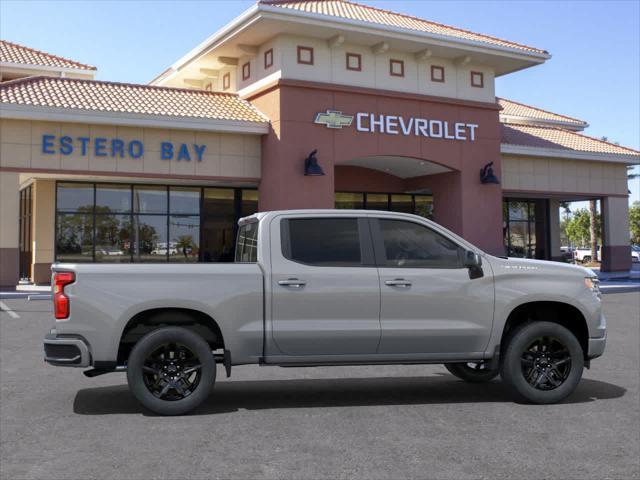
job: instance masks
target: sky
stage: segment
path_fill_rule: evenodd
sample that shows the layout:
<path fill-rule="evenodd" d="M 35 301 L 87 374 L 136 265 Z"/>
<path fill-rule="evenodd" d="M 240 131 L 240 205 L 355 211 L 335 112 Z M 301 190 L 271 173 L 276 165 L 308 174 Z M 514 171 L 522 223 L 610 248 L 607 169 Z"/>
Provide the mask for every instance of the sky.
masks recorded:
<path fill-rule="evenodd" d="M 553 57 L 544 64 L 496 79 L 496 95 L 585 120 L 591 125 L 584 133 L 597 137 L 604 136 L 625 146 L 640 150 L 640 1 L 456 1 L 396 0 L 388 1 L 358 0 L 363 3 L 510 40 L 549 51 Z M 138 83 L 147 83 L 183 55 L 254 3 L 246 0 L 219 1 L 78 1 L 0 0 L 0 38 L 98 66 L 98 79 Z M 631 201 L 640 200 L 640 177 L 630 182 Z"/>

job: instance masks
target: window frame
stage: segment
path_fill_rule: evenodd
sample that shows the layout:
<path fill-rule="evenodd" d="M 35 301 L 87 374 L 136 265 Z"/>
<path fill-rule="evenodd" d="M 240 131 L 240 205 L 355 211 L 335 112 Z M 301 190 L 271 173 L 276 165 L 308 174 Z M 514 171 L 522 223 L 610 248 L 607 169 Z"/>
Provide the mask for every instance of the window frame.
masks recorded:
<path fill-rule="evenodd" d="M 314 65 L 314 49 L 313 47 L 303 46 L 298 45 L 297 48 L 297 63 L 303 65 Z M 304 61 L 301 56 L 301 52 L 305 51 L 309 52 L 310 57 L 310 61 Z"/>
<path fill-rule="evenodd" d="M 223 75 L 222 82 L 223 91 L 229 90 L 231 85 L 231 76 L 230 72 L 227 72 Z"/>
<path fill-rule="evenodd" d="M 367 218 L 349 215 L 307 216 L 293 216 L 280 219 L 280 253 L 285 260 L 297 264 L 315 268 L 375 268 L 376 266 L 374 250 L 370 227 Z M 327 264 L 321 265 L 299 261 L 291 257 L 291 239 L 289 222 L 293 220 L 329 220 L 335 219 L 356 220 L 358 229 L 360 252 L 360 265 L 335 265 Z"/>
<path fill-rule="evenodd" d="M 404 60 L 398 59 L 393 59 L 393 58 L 389 60 L 389 72 L 390 76 L 401 78 L 405 78 L 405 65 Z M 400 65 L 400 73 L 395 73 L 394 70 L 394 64 L 396 64 Z"/>
<path fill-rule="evenodd" d="M 273 48 L 270 48 L 264 52 L 264 69 L 266 70 L 272 67 L 273 65 Z"/>
<path fill-rule="evenodd" d="M 351 71 L 361 72 L 362 70 L 362 55 L 358 53 L 348 52 L 347 51 L 345 55 L 346 61 L 346 70 Z M 353 58 L 357 59 L 357 67 L 351 67 L 350 64 L 350 59 Z"/>
<path fill-rule="evenodd" d="M 475 71 L 471 71 L 470 74 L 470 78 L 471 86 L 477 88 L 484 88 L 484 74 L 483 72 Z M 474 79 L 475 79 L 476 75 L 478 79 L 479 77 L 479 83 L 476 83 Z"/>
<path fill-rule="evenodd" d="M 430 77 L 432 82 L 441 83 L 445 83 L 445 69 L 443 66 L 437 65 L 431 65 L 430 70 Z M 441 77 L 440 79 L 436 78 L 435 73 L 437 71 L 441 72 Z"/>
<path fill-rule="evenodd" d="M 248 61 L 243 64 L 241 68 L 242 80 L 244 81 L 248 80 L 251 76 L 251 65 L 250 61 Z"/>
<path fill-rule="evenodd" d="M 446 234 L 423 223 L 403 218 L 377 216 L 379 217 L 371 217 L 369 220 L 377 268 L 398 269 L 424 270 L 428 269 L 439 270 L 452 270 L 465 269 L 464 262 L 464 252 L 469 249 Z M 386 264 L 386 251 L 380 221 L 382 220 L 399 221 L 417 225 L 445 238 L 459 248 L 458 265 L 430 266 L 390 266 Z"/>

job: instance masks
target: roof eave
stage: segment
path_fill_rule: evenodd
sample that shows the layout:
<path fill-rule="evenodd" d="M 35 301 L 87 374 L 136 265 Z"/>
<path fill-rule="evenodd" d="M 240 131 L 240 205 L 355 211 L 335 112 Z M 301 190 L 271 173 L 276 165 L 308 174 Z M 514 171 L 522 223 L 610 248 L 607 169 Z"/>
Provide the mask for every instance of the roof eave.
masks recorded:
<path fill-rule="evenodd" d="M 452 37 L 390 26 L 373 24 L 374 23 L 293 10 L 286 10 L 266 4 L 256 3 L 175 62 L 168 68 L 151 80 L 149 84 L 153 85 L 172 76 L 187 65 L 220 45 L 222 41 L 227 39 L 259 18 L 285 19 L 298 18 L 307 20 L 326 25 L 348 25 L 366 33 L 387 34 L 391 33 L 409 40 L 427 40 L 438 45 L 461 48 L 487 54 L 491 54 L 529 61 L 533 64 L 540 64 L 551 58 L 550 53 L 529 51 L 514 47 L 504 47 L 470 40 L 458 39 Z M 512 71 L 520 70 L 527 67 L 521 67 Z"/>
<path fill-rule="evenodd" d="M 97 71 L 96 67 L 90 68 L 83 68 L 61 67 L 41 65 L 16 63 L 0 61 L 0 69 L 13 69 L 30 70 L 39 71 L 58 72 L 91 75 L 95 75 Z"/>
<path fill-rule="evenodd" d="M 523 124 L 533 126 L 537 125 L 558 127 L 568 129 L 575 131 L 580 131 L 590 127 L 587 122 L 576 122 L 556 120 L 543 119 L 532 117 L 520 116 L 504 114 L 500 114 L 500 120 L 507 120 L 501 123 L 509 125 L 510 123 L 517 124 Z"/>
<path fill-rule="evenodd" d="M 442 42 L 450 45 L 477 48 L 490 52 L 497 52 L 508 55 L 513 55 L 519 57 L 530 57 L 539 61 L 545 61 L 551 58 L 550 53 L 541 51 L 535 52 L 513 47 L 506 47 L 470 40 L 454 38 L 449 36 L 384 25 L 379 25 L 374 23 L 363 21 L 330 16 L 290 9 L 286 11 L 280 7 L 276 7 L 264 4 L 260 4 L 259 12 L 270 13 L 279 16 L 297 17 L 318 20 L 324 23 L 330 23 L 343 24 L 367 28 L 371 30 L 389 32 Z"/>
<path fill-rule="evenodd" d="M 507 154 L 525 156 L 531 156 L 580 160 L 587 161 L 597 161 L 613 163 L 623 163 L 629 165 L 635 165 L 640 163 L 640 154 L 616 154 L 582 151 L 571 149 L 559 149 L 535 147 L 501 143 L 501 154 Z"/>
<path fill-rule="evenodd" d="M 261 135 L 269 133 L 269 121 L 262 122 L 220 119 L 212 119 L 183 116 L 155 115 L 120 112 L 109 112 L 84 109 L 77 109 L 58 107 L 48 107 L 16 104 L 3 102 L 0 106 L 0 118 L 41 121 L 51 121 L 77 123 L 118 125 L 139 127 L 181 129 Z"/>

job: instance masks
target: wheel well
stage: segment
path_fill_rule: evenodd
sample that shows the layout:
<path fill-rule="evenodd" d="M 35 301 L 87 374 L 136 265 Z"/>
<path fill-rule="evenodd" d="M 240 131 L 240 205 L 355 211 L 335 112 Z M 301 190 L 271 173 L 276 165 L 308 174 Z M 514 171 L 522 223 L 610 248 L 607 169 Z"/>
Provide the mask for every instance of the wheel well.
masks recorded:
<path fill-rule="evenodd" d="M 506 321 L 501 340 L 501 349 L 503 350 L 508 342 L 508 337 L 518 327 L 524 324 L 537 321 L 544 321 L 553 322 L 562 325 L 573 333 L 579 341 L 586 359 L 588 352 L 588 340 L 589 336 L 587 324 L 585 319 L 581 312 L 574 306 L 560 302 L 531 302 L 516 307 L 510 314 Z"/>
<path fill-rule="evenodd" d="M 213 318 L 200 311 L 181 308 L 159 308 L 144 311 L 137 314 L 129 320 L 123 331 L 119 344 L 117 364 L 121 365 L 125 364 L 133 347 L 138 340 L 151 331 L 164 326 L 179 326 L 187 328 L 201 335 L 209 344 L 213 350 L 224 349 L 224 340 L 220 328 Z"/>

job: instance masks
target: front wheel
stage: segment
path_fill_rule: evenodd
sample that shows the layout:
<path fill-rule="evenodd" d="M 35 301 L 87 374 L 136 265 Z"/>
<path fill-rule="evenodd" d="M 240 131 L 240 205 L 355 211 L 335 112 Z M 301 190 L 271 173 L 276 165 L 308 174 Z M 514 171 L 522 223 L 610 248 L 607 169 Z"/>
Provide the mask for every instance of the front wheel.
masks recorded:
<path fill-rule="evenodd" d="M 502 378 L 519 400 L 539 404 L 547 404 L 561 401 L 573 392 L 581 379 L 584 366 L 584 356 L 582 348 L 576 336 L 566 328 L 558 324 L 549 322 L 534 322 L 519 328 L 509 340 L 502 358 L 501 373 Z"/>
<path fill-rule="evenodd" d="M 135 344 L 128 359 L 127 374 L 130 391 L 143 406 L 156 413 L 163 415 L 180 415 L 191 411 L 207 399 L 215 382 L 216 372 L 215 360 L 209 345 L 201 336 L 185 328 L 179 327 L 164 327 L 150 332 Z"/>
<path fill-rule="evenodd" d="M 465 381 L 473 383 L 481 383 L 488 382 L 494 379 L 499 373 L 497 369 L 490 369 L 487 363 L 483 362 L 476 362 L 474 363 L 450 363 L 444 364 L 445 368 L 453 375 Z"/>

